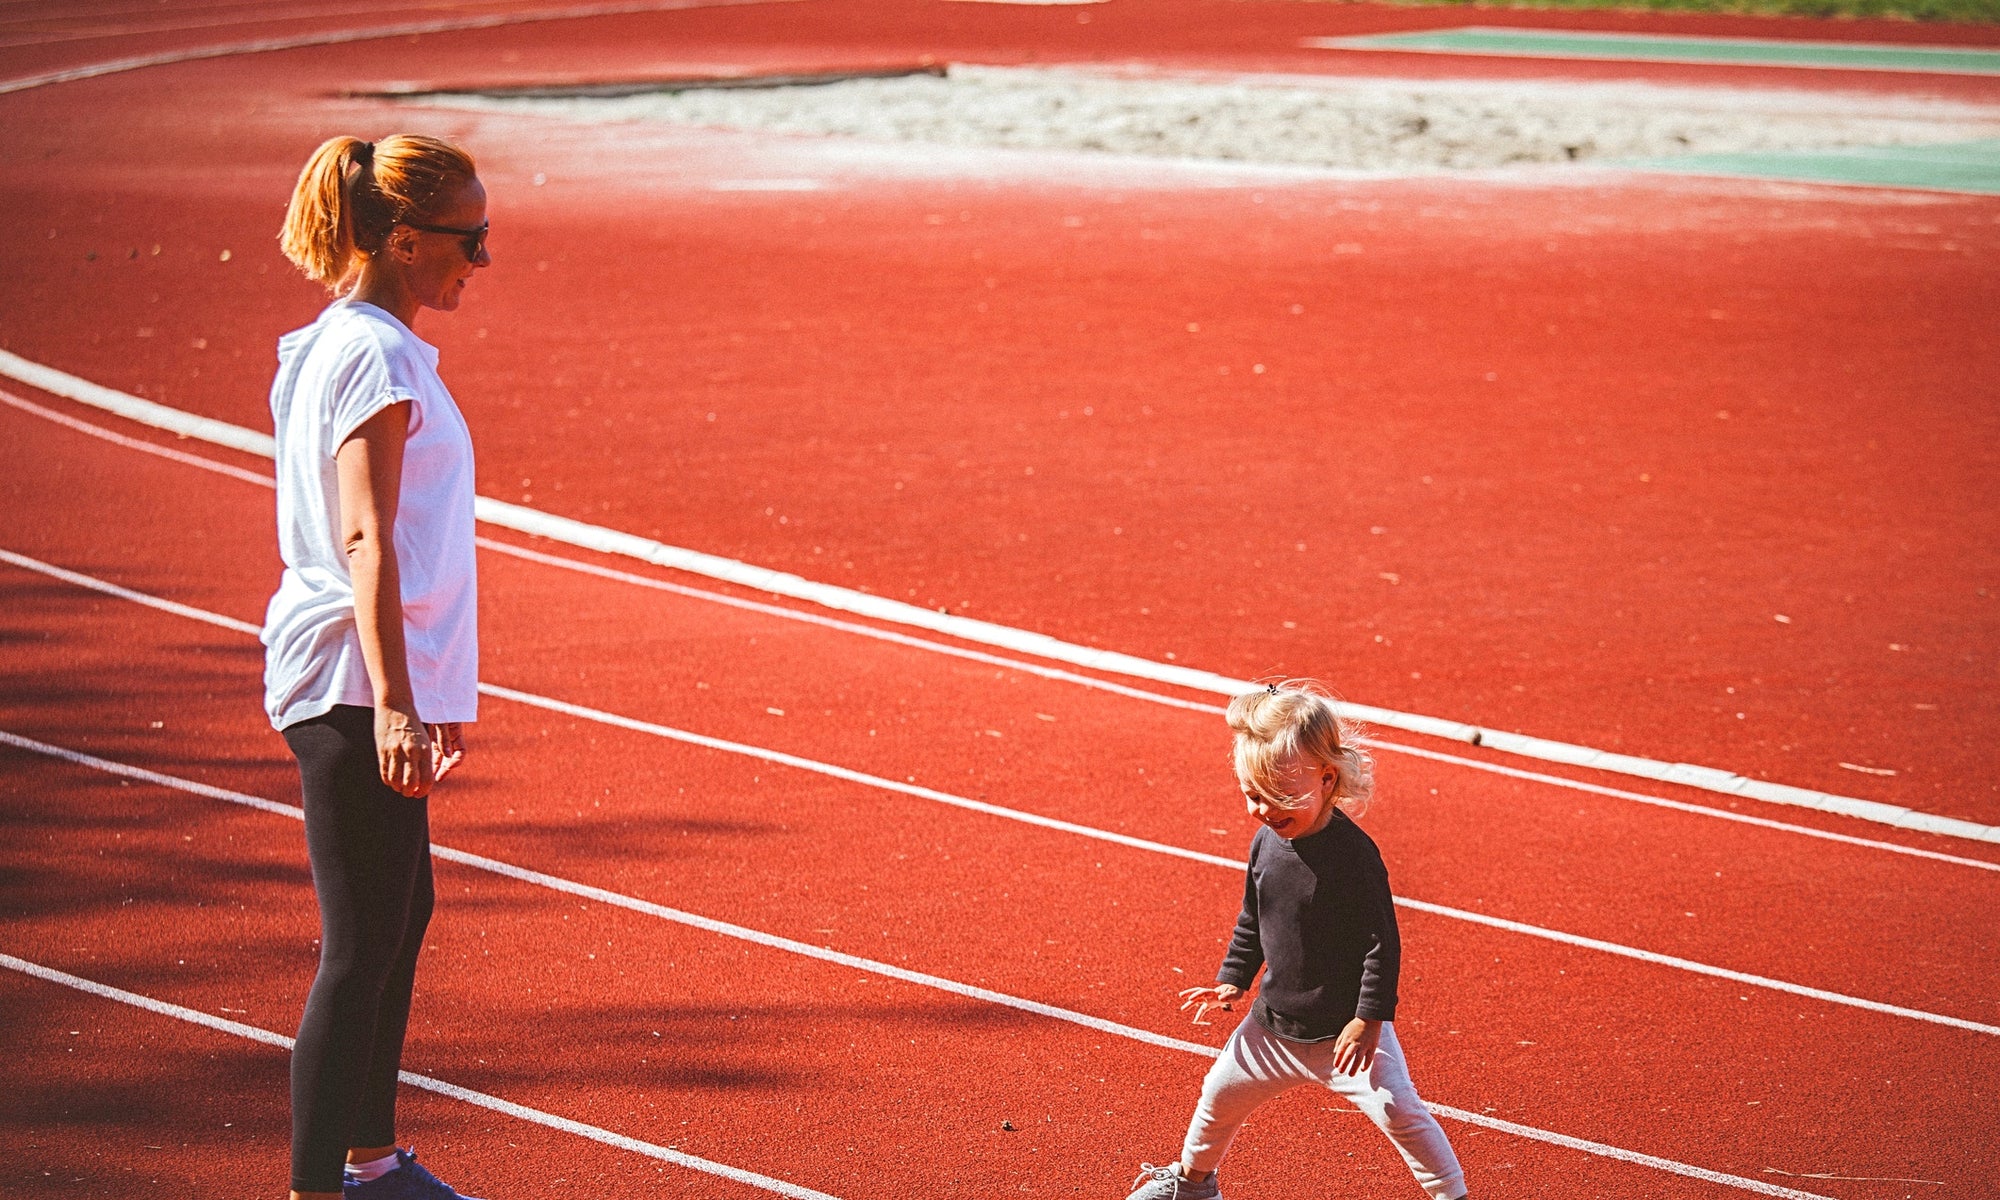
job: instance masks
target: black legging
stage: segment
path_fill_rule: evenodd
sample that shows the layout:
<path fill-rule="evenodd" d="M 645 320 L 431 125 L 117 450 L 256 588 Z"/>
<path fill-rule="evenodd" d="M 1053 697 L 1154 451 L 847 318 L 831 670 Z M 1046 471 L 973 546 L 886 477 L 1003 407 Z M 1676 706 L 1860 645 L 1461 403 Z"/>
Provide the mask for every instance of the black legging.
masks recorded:
<path fill-rule="evenodd" d="M 323 927 L 320 960 L 297 1037 L 291 1068 L 293 1190 L 340 1192 L 347 1149 L 389 1145 L 394 1141 L 397 1077 L 419 953 L 434 901 L 426 801 L 402 796 L 379 780 L 371 708 L 338 705 L 328 714 L 289 725 L 282 733 L 300 765 L 308 852 Z"/>

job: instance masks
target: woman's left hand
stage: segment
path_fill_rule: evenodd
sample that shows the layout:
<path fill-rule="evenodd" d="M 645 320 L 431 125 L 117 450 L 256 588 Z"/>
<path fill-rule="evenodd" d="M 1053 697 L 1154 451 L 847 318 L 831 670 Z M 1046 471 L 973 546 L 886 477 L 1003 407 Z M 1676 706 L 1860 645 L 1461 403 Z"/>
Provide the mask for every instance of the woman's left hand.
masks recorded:
<path fill-rule="evenodd" d="M 1356 1017 L 1346 1025 L 1336 1040 L 1334 1066 L 1344 1074 L 1351 1076 L 1367 1071 L 1371 1066 L 1380 1040 L 1381 1022 L 1361 1019 Z"/>
<path fill-rule="evenodd" d="M 466 752 L 461 723 L 453 722 L 428 726 L 433 755 L 433 776 L 435 781 L 440 781 L 465 758 Z"/>

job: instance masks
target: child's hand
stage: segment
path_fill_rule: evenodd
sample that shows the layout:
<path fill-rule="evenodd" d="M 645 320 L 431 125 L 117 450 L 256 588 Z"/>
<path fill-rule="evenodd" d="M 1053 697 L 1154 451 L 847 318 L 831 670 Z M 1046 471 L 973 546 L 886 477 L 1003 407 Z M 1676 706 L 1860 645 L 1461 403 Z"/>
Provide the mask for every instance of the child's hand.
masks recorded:
<path fill-rule="evenodd" d="M 1367 1071 L 1372 1064 L 1380 1039 L 1381 1023 L 1356 1017 L 1346 1025 L 1336 1040 L 1334 1062 L 1335 1068 L 1350 1076 Z"/>
<path fill-rule="evenodd" d="M 1184 1012 L 1193 1006 L 1196 1010 L 1191 1022 L 1198 1025 L 1211 1024 L 1205 1017 L 1212 1010 L 1230 1011 L 1232 1002 L 1243 994 L 1242 990 L 1230 984 L 1218 984 L 1213 986 L 1188 988 L 1178 993 L 1183 1002 L 1179 1010 Z"/>

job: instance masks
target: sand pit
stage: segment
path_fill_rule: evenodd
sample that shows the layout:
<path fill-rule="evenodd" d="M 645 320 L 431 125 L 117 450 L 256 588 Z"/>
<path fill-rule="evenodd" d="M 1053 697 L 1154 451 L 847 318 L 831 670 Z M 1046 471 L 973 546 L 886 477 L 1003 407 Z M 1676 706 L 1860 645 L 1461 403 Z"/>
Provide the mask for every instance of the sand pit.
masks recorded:
<path fill-rule="evenodd" d="M 424 100 L 489 110 L 526 111 L 590 122 L 644 121 L 927 146 L 1071 151 L 1231 163 L 1368 171 L 1441 171 L 1668 158 L 1684 155 L 1862 146 L 1924 145 L 2000 137 L 2000 108 L 1903 97 L 1597 83 L 1430 81 L 1291 76 L 1160 75 L 1108 69 L 953 66 L 944 73 L 767 86 L 688 86 L 616 96 L 471 94 L 429 95 Z"/>

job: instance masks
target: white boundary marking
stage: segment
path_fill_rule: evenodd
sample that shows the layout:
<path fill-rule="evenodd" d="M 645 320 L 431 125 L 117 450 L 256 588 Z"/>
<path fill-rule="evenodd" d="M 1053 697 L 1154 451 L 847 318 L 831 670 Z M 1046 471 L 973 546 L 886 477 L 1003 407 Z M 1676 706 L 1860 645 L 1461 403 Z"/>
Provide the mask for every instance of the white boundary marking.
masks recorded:
<path fill-rule="evenodd" d="M 829 1194 L 736 1167 L 726 1165 L 533 1108 L 405 1069 L 399 1072 L 399 1082 L 525 1121 L 710 1175 L 717 1176 L 796 1200 L 839 1200 Z M 262 1028 L 124 990 L 0 953 L 0 965 L 31 977 L 149 1012 L 288 1051 L 294 1047 L 294 1039 Z"/>
<path fill-rule="evenodd" d="M 399 37 L 494 28 L 519 24 L 747 4 L 783 2 L 787 0 L 627 0 L 621 3 L 602 3 L 544 12 L 495 13 L 477 17 L 407 23 L 370 29 L 334 31 L 179 50 L 106 61 L 0 82 L 0 95 L 158 66 L 204 60 Z"/>
<path fill-rule="evenodd" d="M 1215 1058 L 1218 1049 L 1062 1008 L 856 956 L 678 910 L 630 896 L 433 844 L 432 852 L 448 861 L 720 935 L 976 1000 L 988 1002 L 1162 1048 Z M 1427 1101 L 1426 1106 L 1440 1116 L 1578 1151 L 1763 1194 L 1805 1200 L 1828 1200 L 1816 1195 L 1553 1132 Z M 271 800 L 166 776 L 0 731 L 0 742 L 114 773 L 303 820 L 303 810 Z M 20 960 L 0 955 L 0 961 L 21 970 Z M 223 1020 L 196 1013 L 203 1023 Z"/>
<path fill-rule="evenodd" d="M 475 539 L 480 548 L 553 567 L 694 599 L 1070 683 L 1139 700 L 1214 715 L 1225 712 L 1221 706 L 1184 700 L 1018 659 L 1012 659 L 865 625 L 656 579 L 481 537 Z M 1849 835 L 1477 760 L 1371 737 L 1362 740 L 1372 748 L 1509 777 L 1798 835 L 1998 872 L 1999 863 Z M 274 478 L 126 436 L 43 407 L 0 389 L 0 402 L 85 434 L 125 447 L 218 473 L 269 489 L 275 486 Z"/>
<path fill-rule="evenodd" d="M 0 389 L 0 403 L 28 413 L 58 425 L 117 445 L 261 486 L 268 490 L 275 490 L 275 478 L 219 461 L 120 434 L 104 427 L 83 421 Z"/>
<path fill-rule="evenodd" d="M 476 500 L 477 519 L 531 535 L 708 577 L 842 611 L 1095 670 L 1231 697 L 1258 686 L 1215 673 L 1061 641 L 1051 636 L 931 610 L 484 497 Z M 1671 763 L 1367 705 L 1342 702 L 1344 713 L 1367 724 L 1479 745 L 1490 750 L 1861 819 L 1905 829 L 2000 844 L 2000 827 L 1922 812 L 1900 806 L 1749 778 L 1722 769 L 1685 763 Z M 273 458 L 273 437 L 128 395 L 0 350 L 0 375 L 145 424 Z"/>
<path fill-rule="evenodd" d="M 1248 865 L 1242 861 L 1014 809 L 775 750 L 701 734 L 482 681 L 479 693 L 588 721 L 719 752 L 728 753 L 991 816 L 1147 852 L 1185 859 L 1240 872 Z M 1852 1008 L 2000 1037 L 2000 1027 L 1770 978 L 1563 931 L 1399 896 L 1393 901 L 1400 907 L 1534 938 Z M 256 626 L 142 593 L 0 549 L 0 561 L 123 599 L 232 630 L 257 634 Z M 19 745 L 16 735 L 0 732 L 0 740 Z"/>

